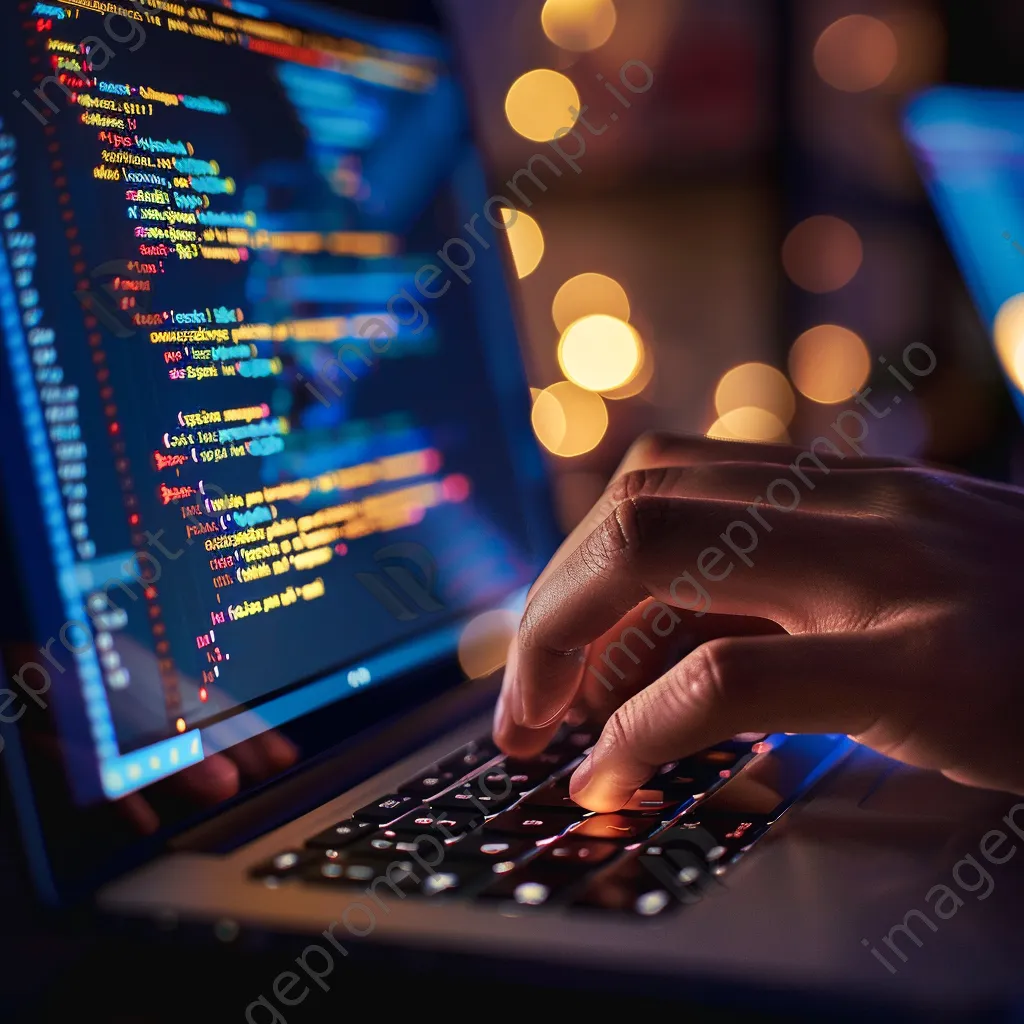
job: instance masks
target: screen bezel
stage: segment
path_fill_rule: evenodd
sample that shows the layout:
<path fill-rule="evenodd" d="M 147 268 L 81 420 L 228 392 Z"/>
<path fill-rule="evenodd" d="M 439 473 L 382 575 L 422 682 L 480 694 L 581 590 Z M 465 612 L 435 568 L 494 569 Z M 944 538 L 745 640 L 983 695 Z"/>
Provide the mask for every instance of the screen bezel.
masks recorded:
<path fill-rule="evenodd" d="M 292 722 L 281 730 L 303 750 L 303 758 L 290 768 L 205 811 L 182 811 L 150 836 L 125 838 L 111 827 L 112 804 L 77 806 L 62 766 L 49 753 L 59 741 L 53 706 L 59 701 L 62 720 L 69 710 L 84 722 L 82 695 L 71 669 L 54 684 L 51 700 L 44 709 L 25 701 L 26 711 L 17 725 L 0 725 L 5 745 L 3 761 L 14 796 L 29 865 L 42 896 L 50 902 L 65 902 L 81 897 L 103 883 L 159 854 L 173 837 L 248 799 L 324 758 L 362 732 L 406 714 L 461 684 L 465 678 L 452 651 L 419 663 L 389 681 L 347 697 Z M 6 677 L 27 658 L 18 650 L 36 650 L 66 619 L 54 572 L 43 572 L 22 555 L 28 551 L 50 551 L 41 502 L 33 481 L 23 423 L 17 410 L 8 362 L 0 359 L 0 428 L 9 439 L 0 462 L 5 527 L 0 543 L 14 583 L 0 600 Z M 502 374 L 504 397 L 517 388 L 523 399 L 504 408 L 505 442 L 516 470 L 515 491 L 527 516 L 538 570 L 560 541 L 545 467 L 530 424 L 529 391 L 518 346 L 520 313 L 508 285 L 515 275 L 507 245 L 497 243 L 477 255 L 478 279 L 471 288 L 470 306 L 488 321 L 488 352 L 492 373 Z M 431 31 L 443 42 L 452 37 L 431 5 L 394 0 L 350 3 L 353 12 L 339 13 L 285 0 L 260 0 L 260 4 L 285 23 L 339 35 L 356 36 L 360 22 L 371 28 L 384 23 Z M 465 159 L 453 179 L 453 192 L 461 212 L 482 210 L 488 196 L 482 161 L 468 134 Z M 450 68 L 457 83 L 464 82 L 454 54 Z M 463 84 L 462 96 L 472 116 L 472 107 Z"/>

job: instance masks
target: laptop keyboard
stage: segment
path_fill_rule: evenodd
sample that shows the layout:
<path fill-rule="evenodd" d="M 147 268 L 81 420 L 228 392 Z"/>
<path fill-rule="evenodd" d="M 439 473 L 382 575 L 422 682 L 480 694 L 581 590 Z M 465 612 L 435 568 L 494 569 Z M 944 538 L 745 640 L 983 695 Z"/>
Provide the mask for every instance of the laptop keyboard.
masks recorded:
<path fill-rule="evenodd" d="M 252 868 L 250 876 L 272 887 L 288 884 L 363 888 L 379 877 L 397 894 L 433 899 L 458 898 L 508 910 L 554 906 L 655 917 L 701 899 L 735 861 L 763 836 L 784 805 L 767 806 L 754 813 L 735 813 L 721 796 L 734 787 L 755 755 L 767 749 L 763 736 L 744 735 L 663 767 L 623 810 L 611 814 L 593 813 L 572 802 L 568 778 L 598 737 L 592 729 L 564 727 L 547 751 L 527 761 L 503 756 L 489 737 L 467 744 L 329 828 L 309 838 L 302 849 L 287 850 Z M 766 786 L 751 786 L 762 802 Z"/>

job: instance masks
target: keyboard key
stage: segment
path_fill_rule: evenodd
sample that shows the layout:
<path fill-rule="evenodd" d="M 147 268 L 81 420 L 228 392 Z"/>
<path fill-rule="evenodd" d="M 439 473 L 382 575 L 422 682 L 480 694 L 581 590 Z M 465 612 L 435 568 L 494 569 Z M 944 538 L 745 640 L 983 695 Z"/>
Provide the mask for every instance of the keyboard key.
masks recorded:
<path fill-rule="evenodd" d="M 681 871 L 663 851 L 649 853 L 645 850 L 634 854 L 597 875 L 587 883 L 582 893 L 572 902 L 572 906 L 624 913 L 645 917 L 653 917 L 672 911 L 681 905 L 699 902 L 704 893 L 695 885 L 699 880 L 694 870 L 692 881 L 688 882 L 680 878 Z M 691 878 L 689 872 L 682 877 Z"/>
<path fill-rule="evenodd" d="M 496 900 L 526 907 L 540 906 L 560 901 L 583 882 L 578 868 L 571 864 L 549 861 L 542 863 L 536 859 L 519 868 L 501 875 L 493 882 L 480 891 L 477 898 L 490 901 Z"/>
<path fill-rule="evenodd" d="M 618 813 L 598 814 L 583 819 L 566 834 L 566 839 L 599 839 L 617 843 L 631 843 L 649 836 L 663 825 L 660 816 L 627 815 Z"/>
<path fill-rule="evenodd" d="M 666 819 L 673 817 L 680 806 L 685 802 L 668 790 L 646 788 L 638 791 L 622 809 L 619 813 L 657 814 Z"/>
<path fill-rule="evenodd" d="M 396 886 L 403 894 L 418 890 L 425 872 L 410 861 L 402 860 L 383 861 L 369 860 L 350 861 L 340 860 L 309 865 L 302 870 L 301 877 L 303 881 L 320 884 L 367 888 L 378 878 L 387 879 L 389 885 Z"/>
<path fill-rule="evenodd" d="M 702 815 L 698 813 L 686 816 L 655 837 L 653 842 L 667 850 L 685 848 L 697 852 L 715 873 L 758 839 L 764 835 L 770 823 L 766 816 L 715 815 Z"/>
<path fill-rule="evenodd" d="M 546 779 L 550 773 L 549 769 L 540 770 L 536 768 L 533 772 L 523 771 L 510 771 L 503 764 L 499 764 L 476 776 L 473 782 L 481 788 L 493 793 L 499 794 L 507 792 L 519 795 L 527 791 Z"/>
<path fill-rule="evenodd" d="M 278 881 L 297 875 L 308 865 L 329 861 L 324 849 L 286 850 L 265 861 L 252 867 L 248 872 L 250 877 L 263 880 Z"/>
<path fill-rule="evenodd" d="M 441 791 L 457 781 L 457 777 L 454 771 L 448 770 L 441 770 L 437 765 L 425 770 L 417 777 L 408 781 L 398 788 L 398 794 L 409 795 L 421 801 L 428 799 L 432 795 Z"/>
<path fill-rule="evenodd" d="M 499 796 L 484 792 L 475 779 L 440 797 L 429 801 L 431 807 L 436 809 L 465 810 L 475 811 L 484 815 L 496 814 L 518 800 L 520 794 L 512 792 Z"/>
<path fill-rule="evenodd" d="M 753 757 L 752 748 L 754 743 L 738 743 L 734 741 L 727 741 L 682 760 L 663 767 L 657 776 L 648 784 L 653 788 L 658 788 L 657 781 L 665 772 L 670 780 L 664 785 L 672 794 L 690 789 L 693 795 L 706 792 L 721 780 L 730 778 L 740 771 Z"/>
<path fill-rule="evenodd" d="M 554 740 L 547 748 L 547 752 L 559 754 L 567 762 L 581 756 L 595 744 L 600 734 L 598 730 L 583 728 L 569 731 L 563 736 Z"/>
<path fill-rule="evenodd" d="M 423 896 L 436 896 L 453 894 L 468 895 L 467 890 L 479 889 L 487 885 L 496 877 L 492 868 L 497 865 L 488 864 L 477 861 L 454 861 L 450 862 L 445 860 L 443 864 L 438 864 L 424 880 L 419 890 Z"/>
<path fill-rule="evenodd" d="M 726 771 L 736 771 L 749 760 L 752 755 L 749 748 L 738 748 L 728 743 L 709 748 L 686 760 L 696 765 L 705 765 L 719 772 Z"/>
<path fill-rule="evenodd" d="M 464 837 L 449 848 L 448 855 L 453 861 L 504 862 L 516 861 L 525 855 L 536 850 L 536 844 L 528 839 L 474 833 Z"/>
<path fill-rule="evenodd" d="M 410 794 L 390 794 L 379 799 L 354 812 L 353 816 L 358 820 L 380 824 L 387 824 L 394 821 L 416 806 L 419 801 Z"/>
<path fill-rule="evenodd" d="M 645 789 L 637 792 L 627 805 L 622 808 L 620 813 L 635 813 L 649 815 L 659 814 L 666 818 L 672 817 L 685 801 L 665 790 L 655 789 Z M 523 800 L 524 806 L 530 806 L 579 810 L 586 813 L 572 798 L 569 789 L 571 776 L 567 776 L 539 788 Z"/>
<path fill-rule="evenodd" d="M 490 774 L 496 776 L 503 772 L 507 775 L 515 790 L 521 793 L 534 788 L 550 778 L 565 763 L 559 756 L 541 753 L 537 758 L 526 760 L 509 758 L 485 774 L 485 780 Z M 496 788 L 502 784 L 496 780 L 488 783 Z"/>
<path fill-rule="evenodd" d="M 492 735 L 489 733 L 471 742 L 468 746 L 473 749 L 479 751 L 485 751 L 489 752 L 489 757 L 493 757 L 499 754 L 500 750 L 493 740 Z"/>
<path fill-rule="evenodd" d="M 395 834 L 388 830 L 383 830 L 364 838 L 343 850 L 343 860 L 361 860 L 371 861 L 381 859 L 385 861 L 412 858 L 415 853 L 428 866 L 439 859 L 438 840 L 431 834 Z"/>
<path fill-rule="evenodd" d="M 534 791 L 523 802 L 523 806 L 563 809 L 583 814 L 587 811 L 579 806 L 571 797 L 569 793 L 569 776 L 543 786 Z"/>
<path fill-rule="evenodd" d="M 534 766 L 541 768 L 547 767 L 549 775 L 565 765 L 569 760 L 564 753 L 558 750 L 548 749 L 528 759 L 507 758 L 505 764 L 514 765 L 527 767 Z"/>
<path fill-rule="evenodd" d="M 484 829 L 484 835 L 507 835 L 524 837 L 531 836 L 541 839 L 559 835 L 568 827 L 580 820 L 581 811 L 577 813 L 536 807 L 521 806 L 504 812 L 488 822 Z"/>
<path fill-rule="evenodd" d="M 375 824 L 369 822 L 346 819 L 316 835 L 306 841 L 306 847 L 340 849 L 357 840 L 362 836 L 376 828 Z"/>
<path fill-rule="evenodd" d="M 517 799 L 525 788 L 516 779 L 508 774 L 500 764 L 478 773 L 466 781 L 465 785 L 473 787 L 480 793 L 488 796 L 496 800 Z"/>
<path fill-rule="evenodd" d="M 763 733 L 744 733 L 739 734 L 724 742 L 716 745 L 708 749 L 719 750 L 730 750 L 740 752 L 744 754 L 751 752 L 757 744 L 766 739 L 767 734 Z"/>
<path fill-rule="evenodd" d="M 671 762 L 662 766 L 647 784 L 645 788 L 663 791 L 668 798 L 677 799 L 681 802 L 706 792 L 713 786 L 721 781 L 720 770 L 705 763 L 696 762 L 693 758 L 677 762 Z"/>
<path fill-rule="evenodd" d="M 640 866 L 683 902 L 692 903 L 703 897 L 709 890 L 719 884 L 717 878 L 721 871 L 716 872 L 698 849 L 679 845 L 668 847 L 660 846 L 656 837 L 644 844 L 638 856 Z"/>
<path fill-rule="evenodd" d="M 481 739 L 467 745 L 441 761 L 438 766 L 442 771 L 452 771 L 458 779 L 496 757 L 500 752 L 496 746 L 490 741 Z"/>
<path fill-rule="evenodd" d="M 382 835 L 388 838 L 400 835 L 415 835 L 420 833 L 438 835 L 444 842 L 453 839 L 477 828 L 485 818 L 480 812 L 473 810 L 458 811 L 419 809 L 396 821 L 383 830 Z"/>
<path fill-rule="evenodd" d="M 419 891 L 424 896 L 435 896 L 457 892 L 480 883 L 489 881 L 493 876 L 487 864 L 469 862 L 451 863 L 445 862 L 423 879 Z"/>
<path fill-rule="evenodd" d="M 559 840 L 545 847 L 537 859 L 541 864 L 550 861 L 574 866 L 581 871 L 587 871 L 607 862 L 622 852 L 622 848 L 614 843 L 600 840 L 572 841 Z"/>

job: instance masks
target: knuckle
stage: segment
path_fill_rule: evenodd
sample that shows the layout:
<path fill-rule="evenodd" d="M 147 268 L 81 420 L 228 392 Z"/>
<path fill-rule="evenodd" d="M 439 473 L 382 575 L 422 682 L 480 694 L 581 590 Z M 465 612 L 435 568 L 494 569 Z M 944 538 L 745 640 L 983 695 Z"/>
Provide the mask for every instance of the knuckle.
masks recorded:
<path fill-rule="evenodd" d="M 680 467 L 650 467 L 628 471 L 617 477 L 606 493 L 611 506 L 623 501 L 635 500 L 647 497 L 655 497 L 673 494 L 676 486 L 684 477 L 684 470 Z"/>
<path fill-rule="evenodd" d="M 589 535 L 579 548 L 578 555 L 584 571 L 586 575 L 603 580 L 609 579 L 612 574 L 612 568 L 622 546 L 614 538 L 614 528 L 607 524 L 612 520 L 607 520 L 601 528 Z"/>
<path fill-rule="evenodd" d="M 659 471 L 647 469 L 635 469 L 624 473 L 617 477 L 608 491 L 608 500 L 612 508 L 624 502 L 630 501 L 645 493 L 649 493 L 652 475 Z"/>
<path fill-rule="evenodd" d="M 631 563 L 639 547 L 639 534 L 636 521 L 637 511 L 634 503 L 628 500 L 615 502 L 610 513 L 596 530 L 589 534 L 579 548 L 579 557 L 586 572 L 593 576 L 603 579 L 609 578 L 616 567 Z"/>
<path fill-rule="evenodd" d="M 641 724 L 642 716 L 635 697 L 620 706 L 611 716 L 605 726 L 604 735 L 605 741 L 619 751 L 629 751 L 634 744 Z"/>
<path fill-rule="evenodd" d="M 669 527 L 671 509 L 664 499 L 646 493 L 627 496 L 623 493 L 617 497 L 601 527 L 589 537 L 584 556 L 604 566 L 615 562 L 636 565 L 646 553 L 656 553 Z"/>
<path fill-rule="evenodd" d="M 521 650 L 529 650 L 537 647 L 541 624 L 544 619 L 544 615 L 538 605 L 537 600 L 532 600 L 527 606 L 521 619 L 518 632 L 518 645 Z"/>
<path fill-rule="evenodd" d="M 639 437 L 630 447 L 625 460 L 625 464 L 653 462 L 663 458 L 679 449 L 684 443 L 683 439 L 664 431 L 647 431 Z"/>
<path fill-rule="evenodd" d="M 717 639 L 704 644 L 697 648 L 687 660 L 687 670 L 683 677 L 684 683 L 682 697 L 691 706 L 705 710 L 725 705 L 728 696 L 727 688 L 731 688 L 731 681 L 736 673 L 737 647 L 731 639 Z"/>
<path fill-rule="evenodd" d="M 648 484 L 648 470 L 639 470 L 625 474 L 616 480 L 608 494 L 608 514 L 602 523 L 602 527 L 591 535 L 599 547 L 605 548 L 609 553 L 618 552 L 628 554 L 636 550 L 639 540 L 638 504 Z"/>

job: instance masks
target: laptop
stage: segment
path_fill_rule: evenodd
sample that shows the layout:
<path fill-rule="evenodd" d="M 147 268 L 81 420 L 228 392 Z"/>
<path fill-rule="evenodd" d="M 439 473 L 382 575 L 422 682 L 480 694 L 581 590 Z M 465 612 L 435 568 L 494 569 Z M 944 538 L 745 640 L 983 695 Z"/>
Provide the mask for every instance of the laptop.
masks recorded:
<path fill-rule="evenodd" d="M 281 972 L 256 979 L 242 1014 L 249 1022 L 289 1021 L 296 1005 L 357 985 L 360 950 L 430 951 L 437 974 L 472 962 L 481 970 L 678 998 L 699 988 L 725 1000 L 790 996 L 839 1016 L 896 1006 L 901 1018 L 978 1017 L 1017 998 L 1021 944 L 1014 911 L 1024 857 L 999 866 L 978 854 L 993 829 L 1015 848 L 1024 838 L 1024 803 L 899 767 L 836 736 L 743 735 L 666 766 L 620 815 L 591 815 L 568 799 L 567 778 L 597 737 L 588 724 L 567 720 L 547 751 L 530 761 L 505 758 L 489 737 L 498 682 L 487 647 L 522 610 L 526 590 L 559 542 L 517 344 L 505 230 L 559 157 L 554 147 L 496 192 L 486 184 L 450 32 L 426 5 L 377 0 L 329 12 L 279 0 L 180 3 L 175 0 L 26 0 L 0 14 L 5 99 L 0 145 L 3 481 L 5 529 L 3 763 L 39 898 L 57 906 L 85 905 L 145 929 L 192 924 L 224 940 L 256 935 L 280 943 Z M 952 897 L 937 915 L 925 897 L 942 884 Z"/>

